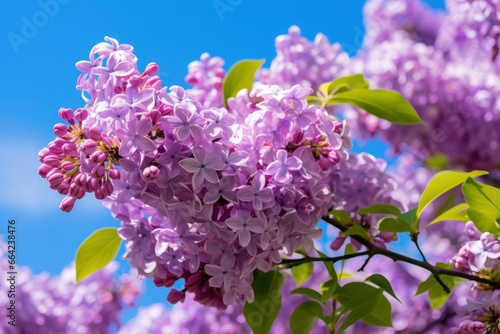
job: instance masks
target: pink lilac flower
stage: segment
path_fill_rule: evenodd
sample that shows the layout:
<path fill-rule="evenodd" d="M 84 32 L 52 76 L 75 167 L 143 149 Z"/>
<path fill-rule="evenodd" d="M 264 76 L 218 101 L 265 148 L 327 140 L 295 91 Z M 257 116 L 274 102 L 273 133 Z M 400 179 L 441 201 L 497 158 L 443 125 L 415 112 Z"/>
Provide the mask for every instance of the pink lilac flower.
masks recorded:
<path fill-rule="evenodd" d="M 321 33 L 316 35 L 314 41 L 310 41 L 301 35 L 301 31 L 297 26 L 293 26 L 288 29 L 288 34 L 277 36 L 275 43 L 277 56 L 272 61 L 269 69 L 262 70 L 259 75 L 260 81 L 265 84 L 275 84 L 285 88 L 289 88 L 297 84 L 306 87 L 317 89 L 322 83 L 327 82 L 347 74 L 346 70 L 349 58 L 347 54 L 342 51 L 338 43 L 330 44 L 327 37 Z"/>

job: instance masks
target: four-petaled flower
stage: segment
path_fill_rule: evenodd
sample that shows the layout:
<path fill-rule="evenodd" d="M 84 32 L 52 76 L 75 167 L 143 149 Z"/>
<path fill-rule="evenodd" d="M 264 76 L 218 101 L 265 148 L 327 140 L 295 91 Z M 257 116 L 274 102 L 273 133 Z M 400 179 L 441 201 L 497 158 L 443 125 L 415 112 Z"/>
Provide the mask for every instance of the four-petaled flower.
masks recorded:
<path fill-rule="evenodd" d="M 274 196 L 273 191 L 269 188 L 265 187 L 266 180 L 264 175 L 261 170 L 254 175 L 251 185 L 244 186 L 239 189 L 238 193 L 238 197 L 241 201 L 246 202 L 252 202 L 254 209 L 258 211 L 262 210 L 264 206 L 269 207 L 274 204 Z"/>
<path fill-rule="evenodd" d="M 226 223 L 233 231 L 237 233 L 240 244 L 244 247 L 248 246 L 250 242 L 251 236 L 251 232 L 259 233 L 263 233 L 266 229 L 266 221 L 261 218 L 253 217 L 249 211 L 243 210 L 238 211 L 238 216 L 231 217 L 225 220 Z"/>
<path fill-rule="evenodd" d="M 268 175 L 273 175 L 272 180 L 278 184 L 284 184 L 288 182 L 292 179 L 292 174 L 289 172 L 299 170 L 302 166 L 302 162 L 298 158 L 294 156 L 288 157 L 288 153 L 284 150 L 279 150 L 276 154 L 277 160 L 268 165 L 265 174 Z"/>
<path fill-rule="evenodd" d="M 213 154 L 206 154 L 205 150 L 197 146 L 193 151 L 194 158 L 187 158 L 180 161 L 179 163 L 181 167 L 190 173 L 193 173 L 192 182 L 195 189 L 199 189 L 202 184 L 204 180 L 214 184 L 220 182 L 216 171 L 224 169 L 224 165 L 221 160 L 217 155 Z"/>

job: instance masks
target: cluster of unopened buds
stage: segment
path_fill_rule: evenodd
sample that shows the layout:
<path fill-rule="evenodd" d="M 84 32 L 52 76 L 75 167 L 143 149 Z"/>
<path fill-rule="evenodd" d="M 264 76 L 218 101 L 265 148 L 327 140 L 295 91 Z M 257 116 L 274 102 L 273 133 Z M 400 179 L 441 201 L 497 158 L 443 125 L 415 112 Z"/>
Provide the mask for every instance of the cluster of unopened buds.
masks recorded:
<path fill-rule="evenodd" d="M 170 287 L 180 278 L 185 278 L 185 290 L 171 290 L 168 299 L 172 302 L 182 301 L 186 291 L 195 293 L 194 300 L 223 309 L 228 304 L 253 300 L 252 279 L 254 269 L 269 271 L 272 265 L 281 261 L 281 250 L 290 255 L 300 247 L 309 253 L 313 248 L 313 240 L 320 237 L 321 231 L 315 223 L 334 206 L 332 189 L 337 179 L 335 165 L 347 159 L 346 149 L 351 148 L 347 124 L 329 116 L 325 109 L 306 103 L 306 97 L 312 93 L 312 89 L 298 86 L 285 90 L 277 86 L 258 85 L 251 91 L 241 90 L 236 97 L 229 99 L 227 107 L 205 107 L 187 91 L 178 86 L 162 87 L 157 64 L 151 64 L 140 74 L 132 47 L 107 37 L 108 43 L 100 43 L 91 50 L 90 61 L 76 63 L 81 72 L 77 87 L 82 90 L 86 106 L 77 110 L 61 109 L 60 116 L 71 125 L 57 124 L 54 130 L 58 138 L 40 152 L 40 174 L 48 180 L 51 187 L 68 196 L 63 201 L 60 208 L 70 212 L 75 201 L 90 192 L 101 198 L 123 224 L 118 233 L 126 242 L 126 256 L 141 275 L 154 278 L 156 285 Z"/>
<path fill-rule="evenodd" d="M 115 167 L 118 156 L 118 143 L 115 143 L 103 134 L 99 128 L 93 127 L 85 127 L 84 122 L 90 113 L 84 108 L 80 108 L 75 111 L 67 108 L 61 108 L 58 113 L 62 120 L 67 121 L 69 125 L 59 123 L 54 126 L 53 131 L 57 138 L 45 148 L 39 152 L 39 159 L 42 164 L 38 171 L 41 176 L 49 181 L 50 188 L 56 190 L 63 195 L 68 195 L 62 201 L 60 205 L 61 210 L 68 212 L 72 210 L 76 200 L 84 197 L 85 193 L 93 193 L 97 199 L 101 200 L 112 194 L 113 190 L 112 179 L 120 178 L 120 171 Z"/>

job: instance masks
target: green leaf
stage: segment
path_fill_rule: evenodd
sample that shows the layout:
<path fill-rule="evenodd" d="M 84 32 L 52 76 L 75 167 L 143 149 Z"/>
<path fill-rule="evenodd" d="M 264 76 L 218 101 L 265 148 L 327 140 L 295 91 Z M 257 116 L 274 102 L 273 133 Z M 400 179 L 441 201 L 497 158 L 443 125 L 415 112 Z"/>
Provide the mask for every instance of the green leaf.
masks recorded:
<path fill-rule="evenodd" d="M 77 250 L 75 258 L 76 266 L 76 283 L 78 283 L 88 276 L 103 268 L 115 258 L 120 246 L 122 240 L 117 233 L 117 228 L 103 228 L 96 231 L 84 240 Z"/>
<path fill-rule="evenodd" d="M 366 283 L 362 282 L 351 282 L 341 287 L 337 295 L 337 299 L 342 305 L 348 309 L 353 309 L 362 304 L 367 300 L 371 299 L 377 295 L 382 294 L 382 290 L 376 288 Z"/>
<path fill-rule="evenodd" d="M 291 316 L 290 321 L 290 328 L 293 334 L 309 334 L 315 324 L 317 320 L 323 317 L 323 312 L 321 306 L 317 302 L 313 301 L 306 301 L 298 306 L 294 311 Z"/>
<path fill-rule="evenodd" d="M 251 90 L 254 80 L 255 74 L 265 61 L 266 60 L 259 60 L 245 59 L 247 60 L 242 60 L 233 65 L 225 77 L 223 81 L 222 87 L 223 93 L 223 102 L 227 107 L 227 100 L 231 97 L 235 97 L 240 90 L 245 89 Z"/>
<path fill-rule="evenodd" d="M 337 279 L 337 275 L 332 262 L 330 261 L 322 261 L 326 268 L 329 273 L 330 277 L 330 278 L 338 280 Z M 328 258 L 328 256 L 316 249 L 316 251 L 321 258 Z"/>
<path fill-rule="evenodd" d="M 380 118 L 385 119 L 393 123 L 404 124 L 412 124 L 423 123 L 423 122 L 411 104 L 407 101 L 405 97 L 398 92 L 389 90 L 377 89 L 357 89 L 355 90 L 347 91 L 337 94 L 330 98 L 328 105 L 349 104 L 361 108 L 370 113 Z"/>
<path fill-rule="evenodd" d="M 449 158 L 446 155 L 439 153 L 427 157 L 424 161 L 424 165 L 428 166 L 432 168 L 436 171 L 440 171 L 444 169 L 445 169 L 449 162 Z"/>
<path fill-rule="evenodd" d="M 337 220 L 345 225 L 349 224 L 351 221 L 352 220 L 350 215 L 347 211 L 343 210 L 333 210 L 328 213 L 330 214 Z"/>
<path fill-rule="evenodd" d="M 444 212 L 437 217 L 428 224 L 426 225 L 424 229 L 439 222 L 446 221 L 459 221 L 466 222 L 470 220 L 468 216 L 467 215 L 467 211 L 469 207 L 469 205 L 465 203 L 462 203 L 455 206 Z"/>
<path fill-rule="evenodd" d="M 369 314 L 376 308 L 383 296 L 383 290 L 375 288 L 373 286 L 360 282 L 351 282 L 342 287 L 337 295 L 337 299 L 347 310 L 352 310 L 345 320 L 337 333 L 341 333 L 355 322 Z"/>
<path fill-rule="evenodd" d="M 369 86 L 368 82 L 365 79 L 363 74 L 355 74 L 353 75 L 341 77 L 330 82 L 323 83 L 318 90 L 324 97 L 327 97 L 334 92 L 338 93 L 342 91 L 347 91 L 353 89 L 367 89 Z"/>
<path fill-rule="evenodd" d="M 266 273 L 257 270 L 254 274 L 254 280 L 252 283 L 252 287 L 254 291 L 254 301 L 251 303 L 246 303 L 243 309 L 243 313 L 248 324 L 255 334 L 268 333 L 281 307 L 281 290 L 284 280 L 284 275 L 277 270 L 270 271 Z"/>
<path fill-rule="evenodd" d="M 303 295 L 315 300 L 320 301 L 322 301 L 322 297 L 320 293 L 317 291 L 313 289 L 309 288 L 300 287 L 295 289 L 290 292 L 290 295 L 298 294 L 299 295 Z"/>
<path fill-rule="evenodd" d="M 360 225 L 356 224 L 348 228 L 349 229 L 341 233 L 344 236 L 358 235 L 368 240 L 370 239 L 370 237 L 365 229 Z"/>
<path fill-rule="evenodd" d="M 455 187 L 465 182 L 469 177 L 474 178 L 484 175 L 489 173 L 486 171 L 474 171 L 470 172 L 452 171 L 447 170 L 439 172 L 432 177 L 424 191 L 420 199 L 417 209 L 416 214 L 417 218 L 419 218 L 423 210 L 433 201 L 441 195 Z"/>
<path fill-rule="evenodd" d="M 380 231 L 391 232 L 399 233 L 400 232 L 411 232 L 412 228 L 407 222 L 399 218 L 386 217 L 381 219 L 378 223 L 378 227 L 376 228 Z"/>
<path fill-rule="evenodd" d="M 416 296 L 428 290 L 430 304 L 433 309 L 437 309 L 444 305 L 448 298 L 450 297 L 454 287 L 460 280 L 456 277 L 451 276 L 447 275 L 443 275 L 439 276 L 443 283 L 450 289 L 451 293 L 446 293 L 443 287 L 435 278 L 432 273 L 425 281 L 419 284 L 417 291 L 415 295 Z M 451 268 L 451 264 L 437 263 L 436 266 L 439 267 L 449 269 Z"/>
<path fill-rule="evenodd" d="M 401 214 L 400 210 L 396 207 L 392 205 L 386 204 L 377 204 L 364 208 L 360 209 L 355 213 L 360 215 L 365 214 L 391 214 L 397 216 Z"/>
<path fill-rule="evenodd" d="M 322 283 L 320 287 L 322 292 L 321 297 L 321 302 L 325 302 L 334 295 L 338 286 L 338 282 L 337 278 L 329 280 L 323 283 Z"/>
<path fill-rule="evenodd" d="M 307 262 L 300 265 L 295 266 L 291 268 L 292 275 L 298 286 L 302 285 L 311 275 L 313 273 L 314 265 L 312 262 Z"/>
<path fill-rule="evenodd" d="M 344 255 L 348 255 L 357 253 L 356 249 L 355 249 L 351 243 L 349 243 L 345 246 Z M 344 267 L 345 263 L 346 260 L 342 260 L 341 265 L 341 276 L 343 276 Z"/>
<path fill-rule="evenodd" d="M 390 303 L 386 297 L 382 295 L 379 302 L 376 306 L 373 311 L 362 317 L 361 320 L 368 324 L 375 326 L 379 326 L 392 327 L 392 308 Z"/>
<path fill-rule="evenodd" d="M 500 189 L 474 181 L 471 177 L 462 185 L 462 190 L 465 198 L 470 207 L 468 210 L 468 215 L 478 229 L 482 232 L 489 232 L 496 236 L 500 236 L 500 226 L 498 222 L 500 218 Z"/>
<path fill-rule="evenodd" d="M 322 105 L 323 102 L 319 97 L 315 96 L 307 96 L 306 99 L 307 103 L 311 105 Z"/>
<path fill-rule="evenodd" d="M 382 288 L 399 302 L 401 303 L 401 302 L 396 295 L 393 289 L 391 284 L 387 279 L 387 278 L 379 274 L 374 274 L 370 276 L 364 281 L 368 281 L 373 283 Z"/>

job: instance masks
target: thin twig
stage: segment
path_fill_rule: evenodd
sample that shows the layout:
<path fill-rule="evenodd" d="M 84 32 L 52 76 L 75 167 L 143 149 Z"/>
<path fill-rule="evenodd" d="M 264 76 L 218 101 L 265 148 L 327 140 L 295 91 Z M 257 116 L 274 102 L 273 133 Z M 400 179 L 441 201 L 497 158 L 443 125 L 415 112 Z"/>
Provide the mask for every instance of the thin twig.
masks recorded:
<path fill-rule="evenodd" d="M 307 257 L 296 259 L 282 259 L 281 264 L 286 266 L 286 268 L 291 268 L 305 263 L 312 262 L 332 262 L 334 263 L 340 261 L 367 255 L 371 255 L 369 251 L 362 252 L 344 255 L 335 257 L 320 257 L 320 258 L 305 256 Z"/>
<path fill-rule="evenodd" d="M 397 261 L 405 262 L 425 269 L 431 272 L 437 280 L 443 287 L 445 291 L 449 291 L 449 288 L 439 279 L 439 275 L 447 275 L 462 278 L 491 286 L 495 289 L 500 289 L 500 280 L 493 280 L 448 269 L 435 266 L 429 263 L 429 262 L 417 260 L 401 254 L 385 249 L 379 247 L 359 235 L 351 235 L 350 237 L 366 247 L 368 252 L 373 255 L 379 254 Z M 323 220 L 327 223 L 339 229 L 344 232 L 348 229 L 348 227 L 332 218 L 328 217 L 323 217 Z"/>

